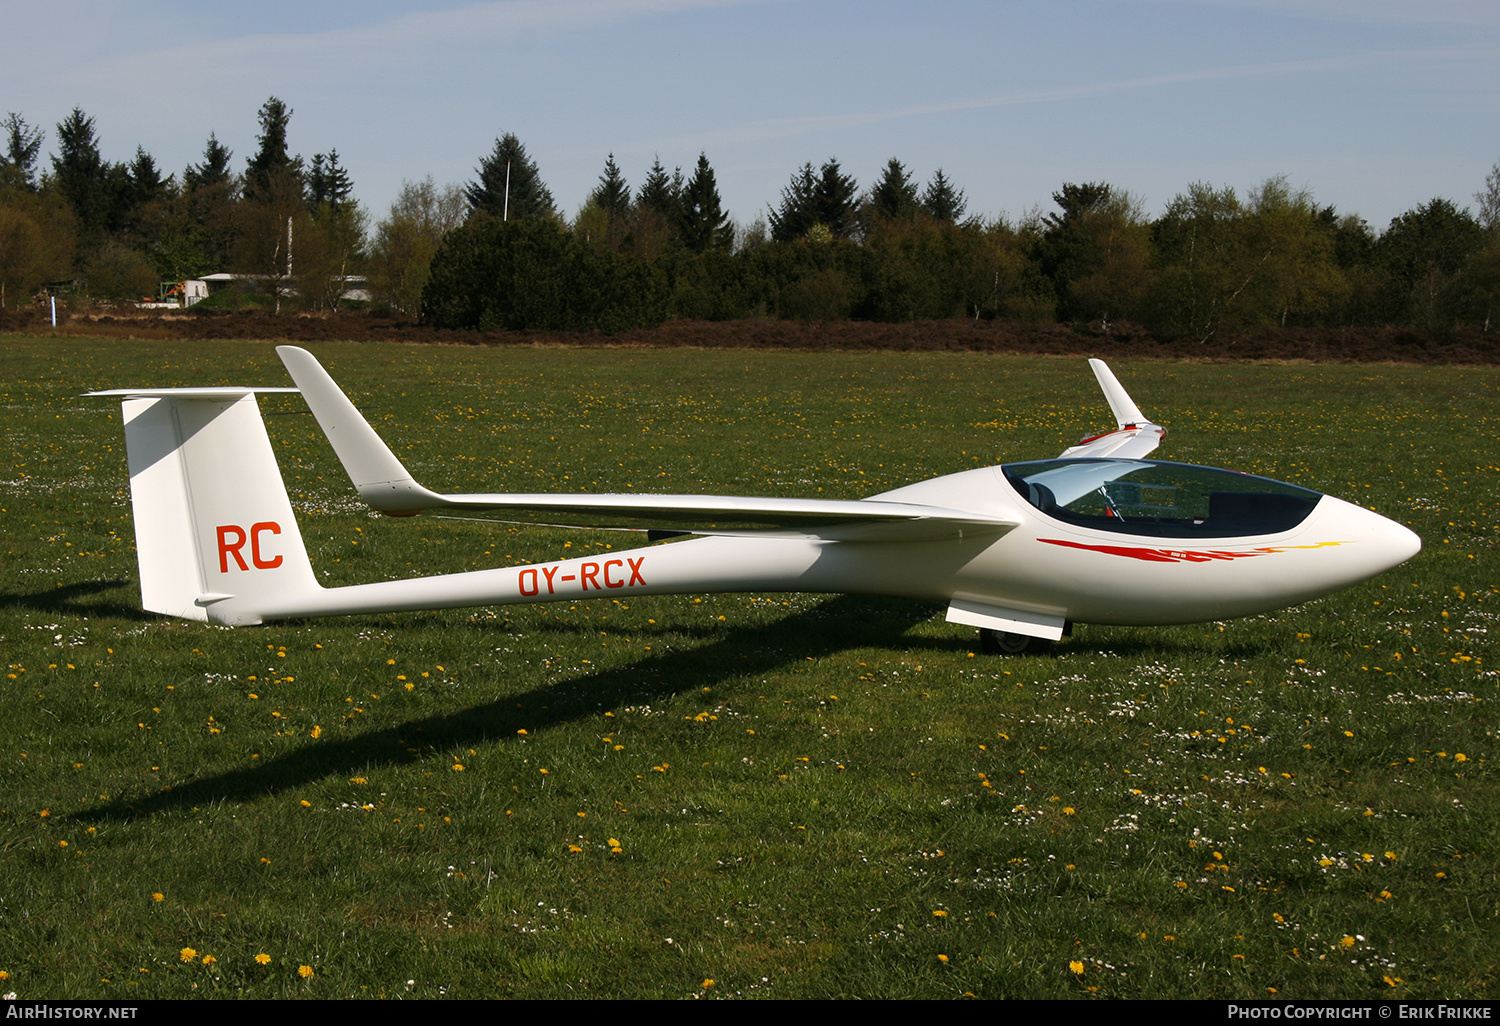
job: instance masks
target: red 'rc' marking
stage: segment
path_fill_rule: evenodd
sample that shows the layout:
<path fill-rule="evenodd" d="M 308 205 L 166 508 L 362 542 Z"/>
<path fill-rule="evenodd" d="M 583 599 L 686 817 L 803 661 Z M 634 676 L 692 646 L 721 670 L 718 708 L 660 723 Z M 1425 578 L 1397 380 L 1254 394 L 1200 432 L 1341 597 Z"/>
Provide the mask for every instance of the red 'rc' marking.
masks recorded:
<path fill-rule="evenodd" d="M 1257 556 L 1277 551 L 1271 548 L 1240 552 L 1222 551 L 1196 551 L 1122 546 L 1092 545 L 1062 540 L 1048 539 L 1037 539 L 1044 543 L 1154 562 L 1199 562 L 1224 561 Z"/>
<path fill-rule="evenodd" d="M 522 570 L 518 576 L 518 586 L 520 594 L 527 597 L 539 595 L 544 582 L 548 595 L 557 594 L 555 582 L 580 581 L 582 591 L 587 592 L 591 586 L 594 590 L 615 589 L 647 584 L 641 572 L 645 557 L 628 558 L 612 559 L 600 563 L 591 561 L 580 563 L 577 574 L 557 575 L 560 565 L 532 567 Z M 626 566 L 630 572 L 626 579 Z"/>
<path fill-rule="evenodd" d="M 272 522 L 260 522 L 252 525 L 248 533 L 239 525 L 221 525 L 216 528 L 221 573 L 229 573 L 229 560 L 231 556 L 240 571 L 248 571 L 252 565 L 257 569 L 272 569 L 282 565 L 283 556 L 279 554 L 269 559 L 263 556 L 261 549 L 261 535 L 266 534 L 280 535 L 281 531 L 279 524 Z M 250 565 L 246 563 L 242 550 L 248 540 L 250 547 Z"/>

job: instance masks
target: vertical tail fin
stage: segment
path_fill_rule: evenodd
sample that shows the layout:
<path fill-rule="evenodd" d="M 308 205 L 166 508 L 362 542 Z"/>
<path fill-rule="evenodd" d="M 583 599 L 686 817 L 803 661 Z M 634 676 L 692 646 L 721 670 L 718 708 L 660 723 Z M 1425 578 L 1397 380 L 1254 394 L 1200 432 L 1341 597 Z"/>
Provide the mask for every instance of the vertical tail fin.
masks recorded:
<path fill-rule="evenodd" d="M 148 610 L 191 619 L 233 624 L 260 623 L 261 600 L 274 596 L 279 599 L 319 590 L 252 389 L 123 389 L 91 395 L 124 395 L 123 408 L 143 606 Z"/>

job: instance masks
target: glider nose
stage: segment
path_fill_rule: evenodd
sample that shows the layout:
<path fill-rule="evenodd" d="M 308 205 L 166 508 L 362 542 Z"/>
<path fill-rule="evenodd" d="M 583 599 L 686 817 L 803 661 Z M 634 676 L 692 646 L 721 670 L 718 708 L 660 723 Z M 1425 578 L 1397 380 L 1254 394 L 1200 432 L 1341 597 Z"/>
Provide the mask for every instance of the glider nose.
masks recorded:
<path fill-rule="evenodd" d="M 1340 512 L 1360 543 L 1359 547 L 1363 554 L 1367 570 L 1364 577 L 1372 577 L 1400 565 L 1420 552 L 1422 545 L 1420 537 L 1408 528 L 1371 510 L 1341 502 Z"/>

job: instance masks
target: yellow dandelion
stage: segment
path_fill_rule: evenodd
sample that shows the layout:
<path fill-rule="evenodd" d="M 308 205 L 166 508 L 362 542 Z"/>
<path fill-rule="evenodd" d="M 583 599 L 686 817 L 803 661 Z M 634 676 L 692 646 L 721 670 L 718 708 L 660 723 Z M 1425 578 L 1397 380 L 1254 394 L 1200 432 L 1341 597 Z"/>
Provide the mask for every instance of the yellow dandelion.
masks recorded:
<path fill-rule="evenodd" d="M 936 917 L 945 917 L 949 914 L 944 910 L 934 910 L 932 914 Z"/>
<path fill-rule="evenodd" d="M 569 845 L 568 849 L 570 853 L 580 853 L 584 850 L 582 847 L 575 845 Z"/>
<path fill-rule="evenodd" d="M 454 763 L 452 767 L 452 771 L 457 772 L 461 772 L 465 770 L 465 766 L 461 763 Z M 543 772 L 546 773 L 545 769 Z"/>
<path fill-rule="evenodd" d="M 705 989 L 711 988 L 715 985 L 715 981 L 710 978 L 708 979 L 704 979 L 701 986 Z"/>
<path fill-rule="evenodd" d="M 211 965 L 217 962 L 217 959 L 211 955 L 205 955 L 202 959 L 202 964 L 207 965 Z"/>
<path fill-rule="evenodd" d="M 315 725 L 309 735 L 314 739 L 320 738 L 322 733 L 321 726 Z"/>
<path fill-rule="evenodd" d="M 186 947 L 180 950 L 180 958 L 183 963 L 190 963 L 196 959 L 198 953 L 190 947 Z"/>
<path fill-rule="evenodd" d="M 300 801 L 300 805 L 303 807 L 311 807 L 311 803 L 305 799 Z"/>
<path fill-rule="evenodd" d="M 1342 947 L 1349 948 L 1353 947 L 1356 943 L 1355 937 L 1348 935 L 1344 935 L 1339 942 Z"/>
<path fill-rule="evenodd" d="M 164 901 L 164 895 L 160 892 L 155 892 L 151 895 L 153 902 L 160 902 Z"/>
<path fill-rule="evenodd" d="M 937 959 L 942 963 L 947 963 L 950 957 L 945 954 L 938 954 Z"/>
<path fill-rule="evenodd" d="M 1455 754 L 1454 759 L 1458 762 L 1463 762 L 1468 761 L 1468 757 L 1465 754 L 1460 752 Z"/>
<path fill-rule="evenodd" d="M 254 961 L 258 964 L 263 966 L 268 965 L 271 961 L 271 956 L 266 953 L 260 953 L 254 956 Z"/>
<path fill-rule="evenodd" d="M 1084 972 L 1084 964 L 1080 961 L 1074 960 L 1069 962 L 1068 968 L 1076 975 L 1082 975 Z"/>
<path fill-rule="evenodd" d="M 312 978 L 315 974 L 313 968 L 307 965 L 300 965 L 297 971 L 300 978 L 307 979 Z"/>

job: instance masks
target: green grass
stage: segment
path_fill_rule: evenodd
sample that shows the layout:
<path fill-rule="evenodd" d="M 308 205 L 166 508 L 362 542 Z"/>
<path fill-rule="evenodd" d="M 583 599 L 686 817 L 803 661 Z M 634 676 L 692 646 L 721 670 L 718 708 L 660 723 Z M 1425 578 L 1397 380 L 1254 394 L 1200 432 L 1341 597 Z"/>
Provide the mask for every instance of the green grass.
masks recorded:
<path fill-rule="evenodd" d="M 1146 412 L 1172 429 L 1160 455 L 1263 473 L 1331 492 L 1410 523 L 1427 541 L 1420 557 L 1370 583 L 1304 607 L 1242 621 L 1158 629 L 1082 626 L 1049 657 L 988 658 L 932 604 L 802 595 L 689 596 L 347 618 L 228 630 L 140 613 L 118 403 L 75 398 L 84 389 L 135 385 L 287 383 L 270 344 L 57 341 L 6 336 L 3 492 L 4 785 L 0 807 L 0 989 L 23 997 L 835 997 L 1489 997 L 1496 983 L 1496 674 L 1487 641 L 1496 619 L 1497 373 L 1491 369 L 1130 362 L 1114 368 Z M 453 491 L 625 490 L 855 497 L 970 466 L 1050 456 L 1110 419 L 1083 361 L 1002 356 L 456 348 L 328 344 L 315 350 L 422 480 Z M 320 579 L 338 585 L 634 546 L 638 536 L 368 517 L 295 396 L 261 400 Z"/>

